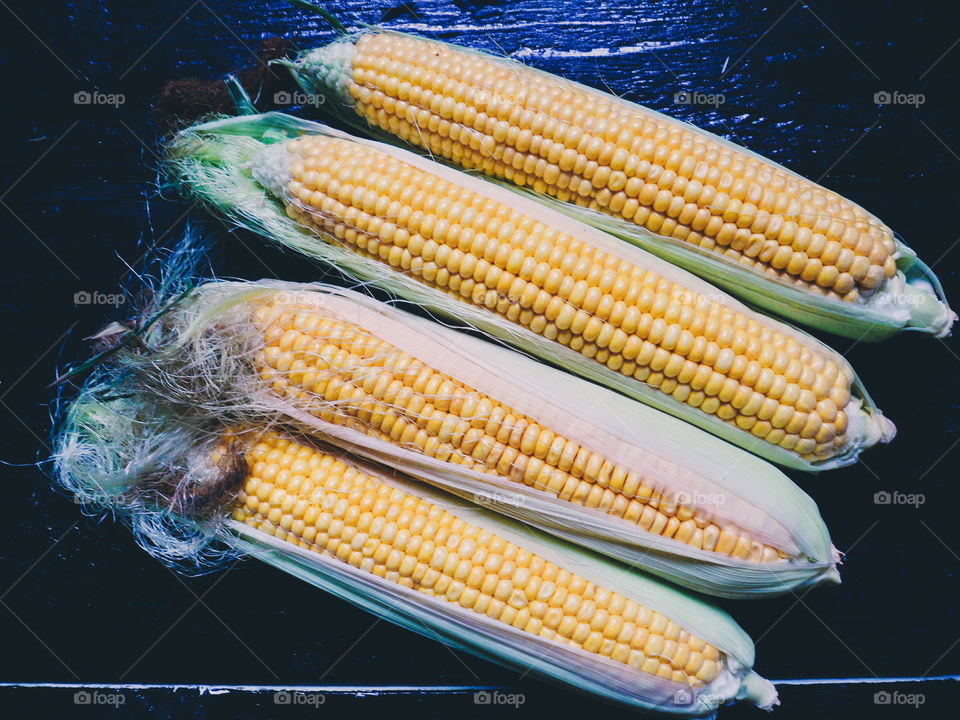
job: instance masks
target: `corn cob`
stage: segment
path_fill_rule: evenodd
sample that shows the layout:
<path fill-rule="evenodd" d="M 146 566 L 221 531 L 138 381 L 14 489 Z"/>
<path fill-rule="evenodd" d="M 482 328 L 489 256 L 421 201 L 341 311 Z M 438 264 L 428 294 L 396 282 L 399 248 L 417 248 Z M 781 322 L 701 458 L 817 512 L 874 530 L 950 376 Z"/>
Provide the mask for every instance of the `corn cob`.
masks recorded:
<path fill-rule="evenodd" d="M 438 183 L 430 176 L 370 148 L 358 148 L 347 141 L 305 136 L 280 147 L 292 157 L 285 188 L 290 197 L 289 215 L 304 225 L 329 234 L 367 256 L 378 258 L 434 286 L 490 309 L 615 370 L 649 384 L 679 400 L 814 461 L 829 458 L 846 444 L 851 377 L 832 358 L 809 351 L 783 334 L 763 336 L 764 327 L 724 309 L 719 303 L 683 303 L 684 289 L 587 247 L 570 236 L 536 224 L 532 219 L 458 187 Z M 266 158 L 266 169 L 254 164 L 254 176 L 274 184 L 272 158 Z"/>
<path fill-rule="evenodd" d="M 257 310 L 257 320 L 266 344 L 257 357 L 260 375 L 277 394 L 310 411 L 323 421 L 359 430 L 363 433 L 479 472 L 492 474 L 551 493 L 562 500 L 601 509 L 654 533 L 704 550 L 760 563 L 785 559 L 788 553 L 754 539 L 734 525 L 723 528 L 711 521 L 703 509 L 691 507 L 646 484 L 640 474 L 564 436 L 562 422 L 546 428 L 515 409 L 470 388 L 355 325 L 317 313 L 317 306 L 270 302 Z"/>
<path fill-rule="evenodd" d="M 719 669 L 719 650 L 678 627 L 669 618 L 640 606 L 627 608 L 625 599 L 500 538 L 488 529 L 464 522 L 447 510 L 371 474 L 361 472 L 330 455 L 269 433 L 245 455 L 248 471 L 231 517 L 310 551 L 331 554 L 357 568 L 427 595 L 444 599 L 536 635 L 572 645 L 592 653 L 605 651 L 612 659 L 680 683 L 698 686 L 716 679 Z"/>
<path fill-rule="evenodd" d="M 725 672 L 728 662 L 721 650 L 664 614 L 578 574 L 574 568 L 556 564 L 524 547 L 529 544 L 512 533 L 498 534 L 498 523 L 467 521 L 417 489 L 360 470 L 318 450 L 268 434 L 247 454 L 248 474 L 232 513 L 233 519 L 312 552 L 328 554 L 364 572 L 498 622 L 553 643 L 584 652 L 670 682 L 670 692 L 657 699 L 658 706 L 689 687 L 701 694 Z"/>
<path fill-rule="evenodd" d="M 161 393 L 182 392 L 184 403 L 208 397 L 207 412 L 227 417 L 260 409 L 318 438 L 478 502 L 488 502 L 519 519 L 703 592 L 734 597 L 752 597 L 837 579 L 836 554 L 814 503 L 773 467 L 672 418 L 512 352 L 406 314 L 357 293 L 333 287 L 261 281 L 257 283 L 211 283 L 201 286 L 192 300 L 163 319 L 149 342 L 159 356 L 120 355 L 119 362 L 141 367 L 138 384 Z"/>
<path fill-rule="evenodd" d="M 502 189 L 395 149 L 271 115 L 259 119 L 203 125 L 185 134 L 173 150 L 178 169 L 192 189 L 240 219 L 258 223 L 268 236 L 330 262 L 408 298 L 460 319 L 599 382 L 683 418 L 774 461 L 803 469 L 835 467 L 853 461 L 861 448 L 892 438 L 895 429 L 870 403 L 847 362 L 811 338 L 745 308 L 720 291 L 639 250 Z M 264 189 L 284 202 L 286 215 L 348 252 L 320 248 L 281 224 L 252 192 L 243 173 L 246 166 Z M 311 128 L 314 134 L 259 147 L 250 138 L 231 135 L 279 127 Z M 248 203 L 240 203 L 231 183 L 252 194 Z"/>
<path fill-rule="evenodd" d="M 237 428 L 226 432 L 186 411 L 192 422 L 161 414 L 128 398 L 101 403 L 89 394 L 72 408 L 57 449 L 58 477 L 63 485 L 98 507 L 119 511 L 138 531 L 138 539 L 148 550 L 168 561 L 187 535 L 190 551 L 176 558 L 188 562 L 213 539 L 232 553 L 260 558 L 393 621 L 508 664 L 569 682 L 574 686 L 641 707 L 696 716 L 711 714 L 719 704 L 740 696 L 767 707 L 777 703 L 774 687 L 751 671 L 753 644 L 728 616 L 697 601 L 554 540 L 542 539 L 506 520 L 400 478 L 374 466 L 340 459 L 319 447 L 269 431 Z"/>
<path fill-rule="evenodd" d="M 955 316 L 937 296 L 943 293 L 931 271 L 878 219 L 850 201 L 763 158 L 701 130 L 613 96 L 504 59 L 413 36 L 371 30 L 305 53 L 291 66 L 301 85 L 334 98 L 347 120 L 422 149 L 451 162 L 590 211 L 577 216 L 652 250 L 771 310 L 812 326 L 859 339 L 879 339 L 904 327 L 946 336 Z"/>

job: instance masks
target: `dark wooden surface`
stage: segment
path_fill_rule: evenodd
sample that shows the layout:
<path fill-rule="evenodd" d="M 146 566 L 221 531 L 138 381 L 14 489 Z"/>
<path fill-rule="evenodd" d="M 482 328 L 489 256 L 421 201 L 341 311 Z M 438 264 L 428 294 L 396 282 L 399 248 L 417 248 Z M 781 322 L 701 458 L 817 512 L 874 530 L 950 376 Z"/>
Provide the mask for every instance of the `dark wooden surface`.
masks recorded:
<path fill-rule="evenodd" d="M 0 166 L 5 259 L 1 300 L 5 346 L 0 356 L 0 451 L 6 531 L 0 554 L 0 682 L 42 682 L 494 686 L 527 696 L 522 708 L 495 710 L 538 717 L 588 711 L 599 703 L 460 654 L 388 625 L 266 567 L 249 562 L 203 578 L 178 578 L 137 548 L 124 528 L 92 517 L 49 489 L 47 455 L 54 367 L 86 353 L 84 338 L 124 309 L 74 304 L 77 292 L 115 293 L 144 253 L 175 240 L 189 206 L 158 194 L 155 168 L 158 136 L 149 108 L 164 81 L 191 75 L 216 76 L 249 63 L 259 39 L 281 34 L 307 47 L 329 39 L 327 26 L 280 1 L 29 2 L 1 3 L 4 151 Z M 499 52 L 616 92 L 734 139 L 844 193 L 880 215 L 932 264 L 956 302 L 960 149 L 955 82 L 960 56 L 957 10 L 932 0 L 907 3 L 663 2 L 533 2 L 326 3 L 347 23 L 376 22 Z M 960 674 L 960 622 L 957 617 L 958 511 L 959 343 L 906 335 L 877 347 L 830 339 L 853 362 L 880 406 L 900 427 L 896 442 L 868 453 L 863 464 L 817 477 L 792 475 L 818 501 L 838 547 L 848 552 L 843 585 L 763 602 L 723 602 L 757 641 L 757 670 L 772 679 L 930 676 Z M 38 716 L 87 712 L 104 716 L 279 717 L 291 714 L 268 694 L 200 696 L 193 692 L 130 692 L 122 709 L 74 706 L 73 691 L 0 689 L 0 708 L 26 708 Z M 957 684 L 949 681 L 923 684 L 782 686 L 781 718 L 872 716 L 930 718 L 957 700 Z M 473 703 L 471 694 L 331 697 L 320 711 L 337 718 L 408 712 L 428 716 L 494 717 L 494 710 Z M 315 280 L 319 271 L 250 237 L 214 228 L 221 240 L 210 263 L 223 275 Z M 920 508 L 875 505 L 877 490 L 924 493 Z M 674 104 L 675 92 L 723 93 L 726 102 L 715 109 Z M 925 694 L 921 708 L 875 705 L 875 691 Z M 874 105 L 874 92 L 924 93 L 925 103 L 918 107 Z M 74 93 L 94 90 L 126 96 L 119 107 L 74 104 Z M 756 716 L 749 707 L 724 709 L 727 718 Z M 613 706 L 598 709 L 612 718 L 630 713 Z"/>

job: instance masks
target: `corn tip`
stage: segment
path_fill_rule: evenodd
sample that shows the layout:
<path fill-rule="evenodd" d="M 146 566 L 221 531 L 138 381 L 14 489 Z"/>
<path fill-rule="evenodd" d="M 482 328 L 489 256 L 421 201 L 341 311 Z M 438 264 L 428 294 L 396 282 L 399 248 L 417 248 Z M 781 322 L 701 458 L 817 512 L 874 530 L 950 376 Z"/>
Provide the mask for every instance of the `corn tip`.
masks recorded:
<path fill-rule="evenodd" d="M 759 708 L 767 711 L 771 710 L 780 703 L 776 689 L 773 683 L 751 670 L 742 680 L 737 699 L 751 701 Z"/>
<path fill-rule="evenodd" d="M 867 414 L 867 420 L 863 442 L 863 447 L 869 447 L 878 444 L 885 444 L 891 442 L 896 435 L 897 429 L 894 423 L 883 415 L 883 414 L 878 408 L 871 408 Z"/>

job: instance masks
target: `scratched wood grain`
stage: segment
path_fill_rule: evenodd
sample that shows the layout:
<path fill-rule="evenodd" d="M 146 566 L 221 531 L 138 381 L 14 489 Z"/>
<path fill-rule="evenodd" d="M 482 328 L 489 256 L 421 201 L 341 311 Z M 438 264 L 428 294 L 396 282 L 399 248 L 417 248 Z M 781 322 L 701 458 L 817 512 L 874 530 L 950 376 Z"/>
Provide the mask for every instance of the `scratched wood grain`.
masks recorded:
<path fill-rule="evenodd" d="M 1 300 L 6 351 L 0 355 L 0 457 L 8 530 L 1 548 L 0 681 L 56 681 L 498 685 L 528 695 L 518 714 L 542 716 L 588 711 L 597 701 L 550 687 L 390 626 L 254 562 L 200 578 L 178 579 L 135 547 L 124 527 L 82 516 L 77 506 L 48 489 L 47 467 L 17 466 L 46 458 L 54 366 L 85 353 L 84 337 L 124 310 L 74 304 L 77 291 L 115 292 L 144 253 L 175 240 L 188 205 L 157 190 L 157 131 L 149 107 L 165 80 L 195 75 L 215 77 L 248 63 L 260 39 L 280 34 L 307 48 L 332 37 L 324 22 L 278 1 L 10 2 L 3 8 L 4 152 L 0 166 L 5 262 Z M 956 11 L 939 2 L 763 3 L 723 0 L 616 2 L 552 0 L 390 3 L 326 2 L 349 25 L 371 22 L 494 51 L 611 91 L 727 136 L 859 201 L 880 214 L 936 267 L 950 294 L 957 297 L 957 197 L 960 180 L 960 130 L 955 122 L 958 59 Z M 856 366 L 879 404 L 901 429 L 894 445 L 866 453 L 865 464 L 819 477 L 792 475 L 818 500 L 838 548 L 849 550 L 841 586 L 759 603 L 722 603 L 758 641 L 758 670 L 775 679 L 959 674 L 957 460 L 960 344 L 903 336 L 878 347 L 831 340 Z M 873 705 L 873 686 L 785 687 L 779 717 L 848 717 L 851 713 L 930 718 L 956 691 L 951 683 L 924 685 L 928 702 L 917 711 Z M 320 272 L 252 238 L 213 224 L 219 242 L 210 267 L 223 275 L 311 280 Z M 260 717 L 281 712 L 268 697 L 206 697 L 134 693 L 122 713 L 149 709 L 163 716 Z M 466 695 L 333 699 L 324 711 L 337 717 L 412 712 L 434 716 L 492 717 Z M 38 713 L 76 711 L 69 693 L 0 690 L 0 708 L 25 703 Z M 879 489 L 922 492 L 927 502 L 917 510 L 873 504 Z M 674 103 L 680 91 L 723 94 L 725 102 L 712 110 Z M 74 94 L 83 90 L 125 95 L 118 108 L 74 104 Z M 923 93 L 918 108 L 874 105 L 875 92 Z M 749 717 L 750 709 L 725 710 L 727 718 Z M 621 708 L 603 707 L 611 717 L 628 716 Z"/>

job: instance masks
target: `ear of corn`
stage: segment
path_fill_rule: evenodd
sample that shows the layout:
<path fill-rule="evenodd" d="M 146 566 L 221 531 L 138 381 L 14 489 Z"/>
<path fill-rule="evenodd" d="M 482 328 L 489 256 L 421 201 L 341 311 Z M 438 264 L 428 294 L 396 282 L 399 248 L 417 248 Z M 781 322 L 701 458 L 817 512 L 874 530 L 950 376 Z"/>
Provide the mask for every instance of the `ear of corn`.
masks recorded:
<path fill-rule="evenodd" d="M 392 32 L 370 30 L 305 53 L 290 67 L 304 88 L 327 95 L 346 121 L 378 136 L 403 141 L 467 169 L 474 169 L 537 194 L 555 207 L 685 267 L 750 302 L 803 324 L 861 340 L 879 340 L 905 328 L 945 336 L 954 320 L 935 274 L 877 218 L 848 200 L 768 160 L 702 130 L 608 94 L 504 59 L 440 42 Z"/>
<path fill-rule="evenodd" d="M 184 402 L 203 403 L 212 415 L 247 418 L 258 412 L 291 423 L 320 439 L 391 467 L 568 539 L 703 592 L 732 597 L 754 597 L 837 579 L 836 554 L 814 502 L 774 467 L 683 422 L 506 349 L 410 315 L 358 293 L 334 287 L 262 281 L 258 283 L 212 283 L 202 286 L 191 301 L 166 317 L 148 341 L 159 353 L 140 361 L 135 353 L 118 356 L 119 363 L 143 364 L 138 383 L 164 393 L 181 392 Z"/>
<path fill-rule="evenodd" d="M 352 461 L 344 462 L 284 439 L 267 436 L 248 455 L 250 471 L 233 513 L 239 534 L 251 542 L 251 551 L 284 569 L 303 570 L 310 581 L 427 636 L 436 634 L 495 659 L 506 660 L 621 701 L 662 711 L 701 715 L 741 694 L 763 706 L 775 702 L 772 687 L 744 669 L 753 665 L 753 643 L 727 616 L 693 599 L 574 548 L 538 535 L 498 516 Z"/>
<path fill-rule="evenodd" d="M 73 408 L 58 444 L 57 464 L 60 482 L 101 509 L 112 509 L 137 528 L 139 541 L 150 551 L 169 561 L 172 548 L 180 548 L 179 560 L 189 561 L 211 536 L 232 553 L 257 557 L 359 606 L 419 632 L 522 670 L 530 670 L 618 701 L 666 712 L 698 716 L 711 714 L 719 704 L 740 697 L 768 707 L 776 703 L 775 689 L 750 670 L 754 657 L 753 643 L 727 615 L 687 596 L 572 547 L 373 466 L 335 457 L 322 448 L 261 429 L 217 430 L 217 422 L 188 409 L 176 418 L 143 397 L 99 402 L 89 393 Z"/>
<path fill-rule="evenodd" d="M 318 125 L 275 114 L 199 125 L 181 135 L 172 148 L 172 163 L 188 188 L 236 220 L 268 237 L 423 306 L 470 325 L 526 351 L 692 423 L 774 462 L 804 470 L 825 469 L 854 462 L 862 448 L 892 439 L 895 429 L 878 411 L 844 359 L 814 339 L 751 310 L 685 271 L 512 192 L 392 147 L 353 138 Z M 282 140 L 283 133 L 310 133 L 293 140 Z M 282 209 L 266 198 L 272 194 L 284 204 Z"/>

